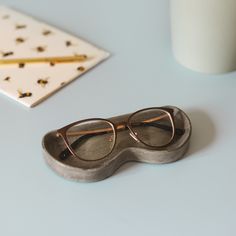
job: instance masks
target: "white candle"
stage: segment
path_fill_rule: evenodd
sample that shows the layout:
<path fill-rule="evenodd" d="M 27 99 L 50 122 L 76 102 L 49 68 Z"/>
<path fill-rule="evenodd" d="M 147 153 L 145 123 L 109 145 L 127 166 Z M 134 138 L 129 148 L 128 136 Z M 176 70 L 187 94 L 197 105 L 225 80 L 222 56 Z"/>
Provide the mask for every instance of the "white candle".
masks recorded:
<path fill-rule="evenodd" d="M 179 62 L 189 68 L 198 71 L 208 73 L 224 73 L 236 70 L 236 0 L 171 0 L 171 18 L 172 40 L 174 55 Z"/>

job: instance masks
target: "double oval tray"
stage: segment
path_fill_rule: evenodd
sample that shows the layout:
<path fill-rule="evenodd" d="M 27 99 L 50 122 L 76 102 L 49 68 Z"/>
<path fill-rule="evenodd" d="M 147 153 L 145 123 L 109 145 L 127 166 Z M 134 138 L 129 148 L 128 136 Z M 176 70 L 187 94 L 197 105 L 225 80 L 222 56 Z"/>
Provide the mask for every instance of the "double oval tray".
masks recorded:
<path fill-rule="evenodd" d="M 172 109 L 176 129 L 184 130 L 179 135 L 177 131 L 174 139 L 168 147 L 160 150 L 155 150 L 144 147 L 135 141 L 126 134 L 120 134 L 118 133 L 117 142 L 113 152 L 103 159 L 95 161 L 85 161 L 71 155 L 67 159 L 61 160 L 60 153 L 67 148 L 64 143 L 61 137 L 57 135 L 57 131 L 51 131 L 44 136 L 42 142 L 44 158 L 49 166 L 58 174 L 68 179 L 77 180 L 83 182 L 92 182 L 104 179 L 110 176 L 123 164 L 127 162 L 133 161 L 156 164 L 161 164 L 174 162 L 182 158 L 186 152 L 189 145 L 190 138 L 192 129 L 190 120 L 186 114 L 183 111 L 176 107 L 170 106 L 166 106 L 166 108 Z M 127 120 L 130 114 L 114 117 L 108 119 L 115 123 Z"/>

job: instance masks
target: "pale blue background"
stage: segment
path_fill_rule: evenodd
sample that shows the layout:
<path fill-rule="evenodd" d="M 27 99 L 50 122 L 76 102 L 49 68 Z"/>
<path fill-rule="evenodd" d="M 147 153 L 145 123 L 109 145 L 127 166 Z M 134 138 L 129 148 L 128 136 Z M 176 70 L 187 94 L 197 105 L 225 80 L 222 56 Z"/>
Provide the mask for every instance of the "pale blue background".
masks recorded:
<path fill-rule="evenodd" d="M 236 235 L 236 124 L 236 110 L 235 106 L 236 92 L 236 73 L 218 76 L 208 76 L 193 72 L 179 65 L 174 59 L 171 51 L 168 4 L 168 0 L 76 0 L 72 1 L 44 0 L 39 1 L 25 0 L 0 0 L 1 4 L 7 4 L 84 38 L 112 52 L 111 58 L 62 90 L 34 109 L 27 109 L 0 94 L 0 141 L 1 145 L 0 166 L 0 236 L 86 235 L 106 236 L 117 235 L 205 236 Z M 185 110 L 189 115 L 193 124 L 192 144 L 186 158 L 178 162 L 166 165 L 128 164 L 117 171 L 114 176 L 98 183 L 82 184 L 65 180 L 52 172 L 44 162 L 41 152 L 41 139 L 46 132 L 76 120 L 91 117 L 108 117 L 137 110 L 144 107 L 167 105 L 175 105 Z"/>

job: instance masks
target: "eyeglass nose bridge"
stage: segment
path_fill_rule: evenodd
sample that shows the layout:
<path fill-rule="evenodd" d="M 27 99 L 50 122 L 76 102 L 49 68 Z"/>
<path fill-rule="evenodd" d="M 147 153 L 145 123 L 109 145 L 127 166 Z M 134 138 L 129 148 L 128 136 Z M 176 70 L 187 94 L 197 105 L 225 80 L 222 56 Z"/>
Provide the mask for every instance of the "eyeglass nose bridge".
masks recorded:
<path fill-rule="evenodd" d="M 137 137 L 137 133 L 132 130 L 129 125 L 127 121 L 127 123 L 125 125 L 128 130 L 129 130 L 129 134 L 132 138 L 133 139 L 137 142 L 140 143 L 140 141 Z"/>
<path fill-rule="evenodd" d="M 136 142 L 140 143 L 139 139 L 135 136 L 138 135 L 133 133 L 133 132 L 130 132 L 129 134 Z"/>

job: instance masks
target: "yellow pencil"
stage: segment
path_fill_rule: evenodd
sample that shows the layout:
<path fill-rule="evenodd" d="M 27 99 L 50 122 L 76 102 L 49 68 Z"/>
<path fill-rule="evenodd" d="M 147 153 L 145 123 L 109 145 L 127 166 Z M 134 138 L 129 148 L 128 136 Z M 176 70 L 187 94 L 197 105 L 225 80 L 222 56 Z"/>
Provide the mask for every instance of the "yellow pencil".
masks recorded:
<path fill-rule="evenodd" d="M 77 55 L 75 56 L 69 56 L 55 57 L 51 57 L 33 58 L 24 58 L 6 59 L 0 59 L 0 65 L 7 65 L 16 64 L 33 63 L 68 63 L 79 62 L 83 62 L 87 59 L 87 55 Z"/>

